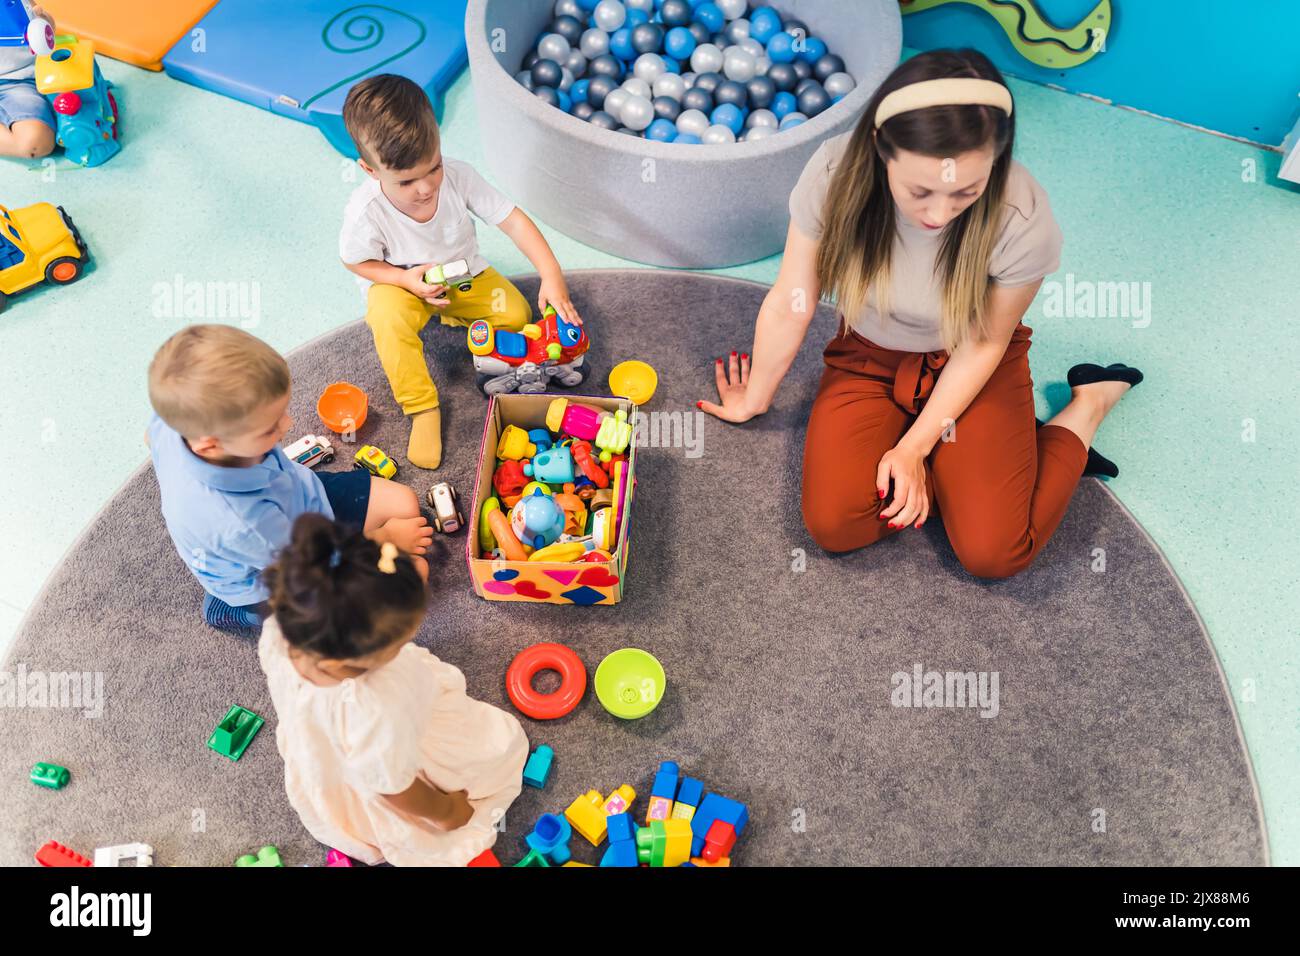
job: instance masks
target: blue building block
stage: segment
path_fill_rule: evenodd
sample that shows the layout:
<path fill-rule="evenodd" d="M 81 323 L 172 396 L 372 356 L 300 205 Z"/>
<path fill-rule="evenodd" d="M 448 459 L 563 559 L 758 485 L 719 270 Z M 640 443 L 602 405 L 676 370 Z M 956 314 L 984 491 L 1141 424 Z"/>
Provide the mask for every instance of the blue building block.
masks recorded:
<path fill-rule="evenodd" d="M 561 866 L 570 859 L 571 853 L 568 844 L 572 834 L 571 825 L 564 817 L 556 814 L 546 813 L 539 818 L 532 832 L 525 837 L 525 841 L 531 849 L 548 860 L 551 865 Z"/>
<path fill-rule="evenodd" d="M 639 867 L 636 839 L 637 828 L 629 812 L 610 815 L 607 819 L 607 827 L 610 844 L 600 863 L 600 867 Z"/>
<path fill-rule="evenodd" d="M 677 792 L 680 772 L 677 763 L 670 761 L 662 761 L 653 782 L 647 809 L 646 823 L 656 819 L 665 820 L 669 818 L 672 808 L 672 803 Z"/>
<path fill-rule="evenodd" d="M 715 793 L 709 793 L 701 801 L 691 821 L 692 838 L 692 856 L 697 857 L 702 853 L 704 846 L 704 839 L 714 821 L 719 820 L 732 825 L 738 838 L 748 821 L 748 809 L 744 804 Z"/>
<path fill-rule="evenodd" d="M 290 118 L 317 126 L 338 151 L 354 159 L 358 155 L 342 121 L 342 106 L 349 90 L 360 80 L 382 73 L 396 73 L 411 79 L 424 89 L 440 116 L 444 94 L 468 63 L 464 26 L 468 0 L 388 0 L 383 4 L 358 4 L 349 0 L 298 0 L 274 4 L 263 0 L 220 0 L 192 29 L 187 31 L 163 58 L 163 68 L 171 77 Z"/>
<path fill-rule="evenodd" d="M 690 818 L 685 812 L 679 811 L 678 807 L 689 807 L 691 817 L 702 800 L 704 789 L 703 783 L 697 779 L 688 777 L 681 780 L 675 802 L 673 816 Z"/>
<path fill-rule="evenodd" d="M 523 782 L 528 785 L 540 789 L 545 787 L 552 765 L 554 753 L 551 747 L 547 745 L 541 745 L 529 756 L 523 771 Z"/>
<path fill-rule="evenodd" d="M 545 428 L 539 428 L 528 431 L 528 435 L 529 441 L 536 445 L 538 451 L 543 451 L 549 448 L 553 445 L 553 440 L 550 431 Z"/>

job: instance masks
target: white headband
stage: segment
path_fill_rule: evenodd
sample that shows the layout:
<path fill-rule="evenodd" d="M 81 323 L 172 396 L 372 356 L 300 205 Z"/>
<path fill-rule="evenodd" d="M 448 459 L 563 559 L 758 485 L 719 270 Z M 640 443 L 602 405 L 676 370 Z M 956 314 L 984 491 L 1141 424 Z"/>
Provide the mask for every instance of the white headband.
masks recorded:
<path fill-rule="evenodd" d="M 875 127 L 879 128 L 884 122 L 901 113 L 938 106 L 957 105 L 985 105 L 1000 108 L 1010 116 L 1012 109 L 1012 97 L 1007 87 L 995 81 L 975 78 L 942 78 L 913 83 L 891 92 L 880 103 L 875 116 Z"/>

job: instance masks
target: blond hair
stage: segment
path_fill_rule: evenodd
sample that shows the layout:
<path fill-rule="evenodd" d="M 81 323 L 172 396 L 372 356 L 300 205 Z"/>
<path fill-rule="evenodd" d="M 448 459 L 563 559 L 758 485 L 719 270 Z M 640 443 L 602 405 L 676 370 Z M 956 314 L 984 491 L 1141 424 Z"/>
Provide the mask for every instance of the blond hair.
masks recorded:
<path fill-rule="evenodd" d="M 940 158 L 991 147 L 995 159 L 985 190 L 975 202 L 945 227 L 936 260 L 942 291 L 942 341 L 950 352 L 967 340 L 983 341 L 987 334 L 988 268 L 1002 228 L 1003 203 L 1014 143 L 1014 117 L 998 108 L 982 105 L 937 106 L 903 112 L 885 120 L 877 131 L 874 120 L 879 104 L 890 93 L 910 84 L 943 77 L 975 77 L 1003 83 L 1001 75 L 985 56 L 973 50 L 937 50 L 920 54 L 899 65 L 877 90 L 852 136 L 843 158 L 829 184 L 824 219 L 826 225 L 818 248 L 817 271 L 823 289 L 836 298 L 841 312 L 850 319 L 861 311 L 874 293 L 874 307 L 884 316 L 888 312 L 891 257 L 897 229 L 886 164 L 900 149 Z"/>
<path fill-rule="evenodd" d="M 186 327 L 169 338 L 158 350 L 149 367 L 149 394 L 152 407 L 166 424 L 186 438 L 229 437 L 258 409 L 286 395 L 290 388 L 289 368 L 283 357 L 263 341 L 237 328 L 218 324 L 199 324 Z"/>
<path fill-rule="evenodd" d="M 390 170 L 410 170 L 437 153 L 440 143 L 440 134 L 432 105 L 425 91 L 412 80 L 392 74 L 381 74 L 364 80 L 353 87 L 346 98 L 342 114 L 346 128 L 363 159 L 372 167 L 383 166 Z"/>

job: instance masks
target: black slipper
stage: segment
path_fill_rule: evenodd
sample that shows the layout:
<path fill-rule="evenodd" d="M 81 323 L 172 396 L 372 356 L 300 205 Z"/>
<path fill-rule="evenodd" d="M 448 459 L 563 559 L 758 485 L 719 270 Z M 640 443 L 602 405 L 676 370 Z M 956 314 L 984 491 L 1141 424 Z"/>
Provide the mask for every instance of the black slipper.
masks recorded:
<path fill-rule="evenodd" d="M 1117 465 L 1091 447 L 1087 451 L 1087 462 L 1083 473 L 1085 476 L 1096 475 L 1112 478 L 1118 477 L 1119 471 Z M 1036 418 L 1037 427 L 1041 427 L 1045 424 Z"/>
<path fill-rule="evenodd" d="M 1072 387 L 1104 381 L 1123 381 L 1134 387 L 1143 380 L 1143 374 L 1139 369 L 1119 363 L 1114 363 L 1104 368 L 1091 362 L 1072 366 L 1067 375 L 1068 384 Z"/>

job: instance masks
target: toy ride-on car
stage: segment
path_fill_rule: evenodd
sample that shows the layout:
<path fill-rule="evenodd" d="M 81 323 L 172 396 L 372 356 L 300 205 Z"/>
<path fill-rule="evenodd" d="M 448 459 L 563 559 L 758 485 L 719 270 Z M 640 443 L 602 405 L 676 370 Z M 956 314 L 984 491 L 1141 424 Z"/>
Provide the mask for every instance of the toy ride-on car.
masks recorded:
<path fill-rule="evenodd" d="M 4 309 L 10 296 L 42 282 L 64 285 L 77 280 L 82 274 L 89 256 L 87 248 L 75 226 L 62 207 L 56 207 L 48 203 L 38 203 L 31 206 L 11 210 L 0 205 L 0 312 Z"/>
<path fill-rule="evenodd" d="M 583 362 L 590 345 L 584 326 L 573 325 L 560 318 L 553 307 L 547 307 L 541 322 L 526 324 L 520 332 L 494 328 L 486 319 L 475 320 L 468 329 L 468 346 L 473 358 L 479 388 L 488 396 L 516 392 L 532 394 L 545 392 L 552 379 L 562 386 L 573 387 L 581 384 L 585 377 Z"/>
<path fill-rule="evenodd" d="M 56 140 L 70 160 L 86 167 L 94 167 L 106 162 L 119 152 L 117 104 L 111 89 L 95 62 L 93 43 L 70 36 L 60 36 L 53 51 L 49 55 L 36 57 L 36 88 L 49 99 L 57 119 Z"/>
<path fill-rule="evenodd" d="M 429 489 L 426 495 L 426 501 L 435 514 L 434 527 L 439 533 L 450 534 L 457 532 L 464 526 L 464 518 L 459 505 L 458 496 L 453 486 L 447 482 L 440 482 Z"/>

